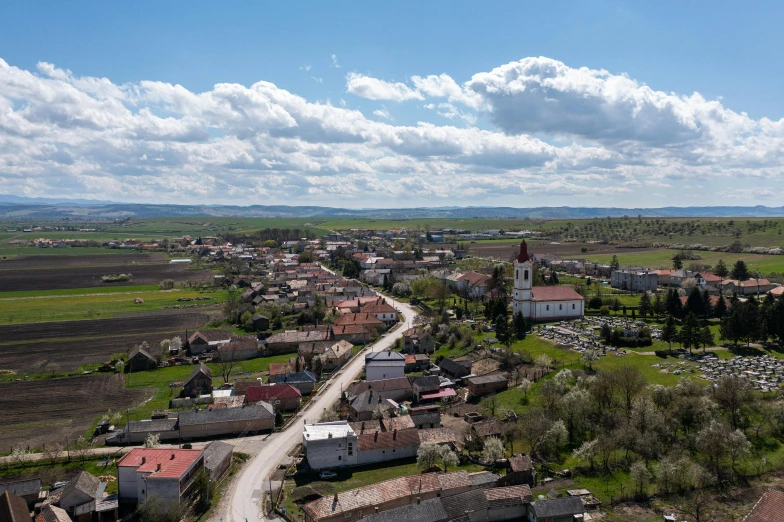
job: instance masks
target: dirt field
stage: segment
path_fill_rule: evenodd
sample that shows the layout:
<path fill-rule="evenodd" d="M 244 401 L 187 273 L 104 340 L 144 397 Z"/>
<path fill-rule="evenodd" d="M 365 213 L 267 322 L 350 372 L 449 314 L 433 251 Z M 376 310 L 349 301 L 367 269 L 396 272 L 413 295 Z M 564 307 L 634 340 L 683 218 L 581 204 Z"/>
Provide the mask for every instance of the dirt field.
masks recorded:
<path fill-rule="evenodd" d="M 161 312 L 108 319 L 21 324 L 0 326 L 0 369 L 37 373 L 52 371 L 72 371 L 84 364 L 104 362 L 112 353 L 123 352 L 145 340 L 154 346 L 162 339 L 177 335 L 184 337 L 186 329 L 192 331 L 205 325 L 210 317 L 202 312 L 173 312 Z"/>
<path fill-rule="evenodd" d="M 55 379 L 50 379 L 0 384 L 0 411 L 4 412 L 0 419 L 0 447 L 4 451 L 10 451 L 12 445 L 22 443 L 41 448 L 42 443 L 58 442 L 64 445 L 67 436 L 71 443 L 86 431 L 101 414 L 123 410 L 143 400 L 144 391 L 124 388 L 122 375 L 94 375 Z"/>
<path fill-rule="evenodd" d="M 168 263 L 163 253 L 129 253 L 125 255 L 111 254 L 101 254 L 73 256 L 44 255 L 12 257 L 6 260 L 0 260 L 0 270 L 34 270 L 60 268 L 118 266 L 132 267 L 136 265 Z"/>
<path fill-rule="evenodd" d="M 619 254 L 632 252 L 636 253 L 657 250 L 651 249 L 621 249 L 614 245 L 571 243 L 562 243 L 554 246 L 548 242 L 532 240 L 528 242 L 528 251 L 538 255 L 551 254 L 566 257 L 586 258 L 596 254 Z M 519 242 L 482 242 L 468 244 L 468 250 L 471 255 L 482 257 L 490 257 L 503 260 L 510 260 L 517 254 L 519 247 Z M 586 247 L 590 249 L 589 253 L 580 252 L 582 247 Z"/>

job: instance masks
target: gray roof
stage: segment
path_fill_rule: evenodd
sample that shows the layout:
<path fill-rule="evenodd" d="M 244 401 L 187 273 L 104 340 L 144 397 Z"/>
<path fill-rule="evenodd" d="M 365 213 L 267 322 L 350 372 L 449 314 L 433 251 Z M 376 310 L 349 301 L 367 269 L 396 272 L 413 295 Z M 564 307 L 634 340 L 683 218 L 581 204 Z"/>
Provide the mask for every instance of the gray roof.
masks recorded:
<path fill-rule="evenodd" d="M 128 424 L 128 431 L 131 433 L 167 431 L 174 430 L 177 423 L 177 418 L 168 418 L 166 419 L 159 419 L 135 421 L 130 421 Z"/>
<path fill-rule="evenodd" d="M 462 515 L 466 512 L 482 511 L 487 508 L 487 502 L 484 495 L 484 490 L 480 489 L 475 489 L 462 493 L 442 498 L 442 502 L 443 508 L 447 513 L 450 518 Z"/>
<path fill-rule="evenodd" d="M 473 384 L 484 384 L 498 382 L 507 382 L 507 379 L 501 374 L 491 374 L 487 375 L 472 377 L 466 379 L 467 382 Z"/>
<path fill-rule="evenodd" d="M 30 522 L 30 512 L 27 505 L 27 502 L 21 497 L 7 491 L 0 494 L 0 519 L 4 522 Z"/>
<path fill-rule="evenodd" d="M 204 464 L 206 468 L 212 470 L 228 456 L 232 454 L 234 447 L 230 444 L 219 441 L 213 441 L 206 445 L 204 449 Z"/>
<path fill-rule="evenodd" d="M 192 370 L 189 376 L 184 383 L 184 385 L 188 383 L 196 377 L 200 373 L 202 373 L 211 379 L 212 379 L 212 372 L 209 367 L 207 367 L 203 362 L 199 362 L 198 366 Z"/>
<path fill-rule="evenodd" d="M 401 367 L 405 365 L 404 361 L 399 360 L 374 360 L 366 361 L 365 367 Z"/>
<path fill-rule="evenodd" d="M 415 425 L 426 424 L 433 424 L 440 423 L 440 413 L 436 412 L 417 415 L 411 415 L 411 419 Z"/>
<path fill-rule="evenodd" d="M 440 381 L 439 377 L 435 376 L 420 376 L 413 379 L 412 385 L 420 388 L 433 389 L 438 389 L 440 386 Z"/>
<path fill-rule="evenodd" d="M 146 358 L 151 360 L 155 360 L 148 350 L 145 349 L 140 346 L 140 347 L 135 348 L 131 351 L 129 355 L 129 359 L 133 359 L 136 355 L 141 354 Z"/>
<path fill-rule="evenodd" d="M 274 418 L 271 406 L 263 402 L 259 402 L 254 405 L 234 408 L 221 408 L 213 410 L 201 410 L 190 412 L 183 412 L 179 414 L 179 420 L 180 426 L 189 426 L 201 424 L 219 423 L 229 421 L 247 421 L 265 418 Z"/>
<path fill-rule="evenodd" d="M 41 478 L 35 478 L 33 479 L 16 481 L 10 482 L 0 483 L 0 495 L 6 491 L 10 491 L 9 492 L 19 496 L 26 496 L 35 494 L 37 495 L 41 489 Z"/>
<path fill-rule="evenodd" d="M 438 365 L 441 369 L 451 374 L 458 376 L 464 376 L 470 374 L 470 366 L 468 367 L 460 363 L 448 358 L 444 358 Z"/>
<path fill-rule="evenodd" d="M 97 498 L 97 494 L 101 483 L 98 478 L 83 470 L 64 487 L 60 499 L 65 498 L 74 491 L 78 491 L 93 498 Z"/>
<path fill-rule="evenodd" d="M 483 473 L 474 473 L 469 475 L 469 480 L 473 486 L 490 487 L 494 486 L 497 482 L 500 476 L 489 472 Z"/>
<path fill-rule="evenodd" d="M 448 519 L 448 515 L 443 506 L 440 498 L 423 501 L 417 505 L 416 503 L 385 511 L 365 517 L 363 520 L 369 522 L 398 522 L 402 520 L 409 522 L 428 522 Z"/>
<path fill-rule="evenodd" d="M 314 383 L 318 380 L 316 376 L 311 372 L 307 370 L 288 374 L 280 374 L 276 375 L 276 383 L 280 384 L 282 383 L 286 383 L 290 384 L 295 383 Z"/>
<path fill-rule="evenodd" d="M 566 497 L 549 500 L 540 500 L 536 501 L 531 504 L 533 510 L 538 518 L 555 517 L 584 513 L 584 509 L 582 501 L 579 497 Z"/>
<path fill-rule="evenodd" d="M 405 355 L 399 352 L 389 351 L 381 351 L 377 352 L 371 352 L 365 355 L 365 359 L 366 363 L 369 361 L 378 361 L 383 360 L 392 361 L 396 360 L 405 362 Z"/>
<path fill-rule="evenodd" d="M 351 408 L 358 412 L 363 412 L 367 411 L 371 412 L 375 410 L 379 403 L 387 404 L 382 395 L 376 393 L 374 394 L 370 389 L 358 395 L 350 404 Z"/>

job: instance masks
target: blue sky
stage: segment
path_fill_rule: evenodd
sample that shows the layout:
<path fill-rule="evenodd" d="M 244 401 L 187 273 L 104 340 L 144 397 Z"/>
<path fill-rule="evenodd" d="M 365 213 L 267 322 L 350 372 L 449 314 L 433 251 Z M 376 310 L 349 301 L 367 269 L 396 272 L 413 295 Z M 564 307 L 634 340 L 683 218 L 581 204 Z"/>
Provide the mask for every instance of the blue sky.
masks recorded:
<path fill-rule="evenodd" d="M 754 9 L 727 2 L 605 2 L 314 2 L 292 3 L 80 2 L 20 2 L 4 7 L 0 23 L 0 94 L 0 184 L 11 194 L 161 202 L 195 201 L 243 204 L 319 204 L 331 206 L 486 205 L 653 206 L 781 204 L 784 100 L 780 95 L 782 71 L 780 32 L 784 3 L 756 3 Z"/>

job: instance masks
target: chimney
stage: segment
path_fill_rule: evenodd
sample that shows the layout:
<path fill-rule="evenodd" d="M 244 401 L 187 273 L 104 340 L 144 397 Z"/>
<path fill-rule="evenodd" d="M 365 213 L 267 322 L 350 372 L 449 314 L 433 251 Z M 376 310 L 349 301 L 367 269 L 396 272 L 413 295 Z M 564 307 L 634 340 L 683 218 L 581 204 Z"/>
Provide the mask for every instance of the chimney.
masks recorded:
<path fill-rule="evenodd" d="M 328 439 L 331 439 L 332 438 L 332 434 L 330 431 L 328 434 Z"/>
<path fill-rule="evenodd" d="M 157 463 L 156 467 L 156 471 L 160 472 L 161 470 L 161 463 Z"/>
<path fill-rule="evenodd" d="M 396 427 L 393 431 L 393 440 L 396 440 L 397 431 Z"/>
<path fill-rule="evenodd" d="M 365 425 L 364 420 L 361 425 L 360 433 L 364 433 Z"/>
<path fill-rule="evenodd" d="M 143 466 L 146 462 L 146 457 L 144 456 L 143 455 L 141 459 L 141 463 Z"/>
<path fill-rule="evenodd" d="M 378 431 L 374 432 L 374 442 L 377 442 L 378 440 Z"/>
<path fill-rule="evenodd" d="M 174 460 L 175 459 L 175 455 L 173 452 L 170 457 L 170 460 Z"/>
<path fill-rule="evenodd" d="M 421 502 L 421 498 L 420 497 L 416 497 L 416 503 L 418 506 Z"/>

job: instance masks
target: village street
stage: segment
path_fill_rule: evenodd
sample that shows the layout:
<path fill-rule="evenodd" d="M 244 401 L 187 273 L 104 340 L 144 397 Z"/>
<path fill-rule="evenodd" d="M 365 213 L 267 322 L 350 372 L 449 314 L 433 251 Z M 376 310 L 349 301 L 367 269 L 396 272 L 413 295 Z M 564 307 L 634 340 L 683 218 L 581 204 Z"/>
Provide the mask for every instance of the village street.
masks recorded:
<path fill-rule="evenodd" d="M 261 504 L 265 489 L 269 487 L 267 480 L 283 457 L 287 455 L 302 439 L 302 429 L 304 421 L 317 422 L 321 412 L 337 401 L 341 393 L 355 378 L 362 370 L 364 363 L 364 354 L 369 351 L 379 351 L 392 347 L 412 323 L 417 313 L 410 305 L 388 299 L 387 301 L 401 311 L 403 319 L 399 325 L 376 342 L 361 352 L 323 386 L 309 404 L 285 430 L 268 436 L 253 437 L 255 447 L 255 440 L 262 441 L 257 451 L 242 450 L 242 442 L 238 440 L 236 446 L 239 451 L 246 451 L 255 455 L 227 487 L 220 505 L 215 510 L 211 520 L 225 522 L 240 522 L 265 520 L 264 510 Z"/>

